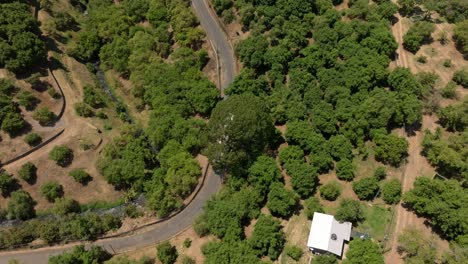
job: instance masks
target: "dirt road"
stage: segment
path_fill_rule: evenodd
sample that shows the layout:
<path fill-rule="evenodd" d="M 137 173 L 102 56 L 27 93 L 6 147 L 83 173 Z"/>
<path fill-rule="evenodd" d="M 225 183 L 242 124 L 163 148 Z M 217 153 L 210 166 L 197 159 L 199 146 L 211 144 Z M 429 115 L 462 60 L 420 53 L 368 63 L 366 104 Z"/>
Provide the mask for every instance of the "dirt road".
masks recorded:
<path fill-rule="evenodd" d="M 407 162 L 404 168 L 402 179 L 402 189 L 403 193 L 413 188 L 416 177 L 433 173 L 433 168 L 421 154 L 422 148 L 421 144 L 423 139 L 423 132 L 425 129 L 434 130 L 437 126 L 435 122 L 435 118 L 430 116 L 423 116 L 422 125 L 420 130 L 415 132 L 414 135 L 407 135 L 402 129 L 400 132 L 401 136 L 405 136 L 408 141 L 409 145 Z M 385 256 L 385 262 L 395 264 L 403 263 L 403 260 L 397 251 L 397 240 L 399 235 L 407 228 L 413 227 L 421 230 L 424 234 L 428 235 L 432 234 L 432 230 L 424 224 L 424 219 L 419 217 L 412 212 L 403 207 L 401 203 L 396 206 L 395 219 L 395 228 L 392 234 L 390 243 L 391 249 Z M 406 67 L 413 71 L 412 61 L 409 57 L 408 53 L 403 47 L 403 42 L 404 28 L 400 14 L 396 14 L 398 21 L 392 27 L 392 32 L 398 44 L 396 65 L 400 67 Z M 446 242 L 441 241 L 443 248 L 449 247 Z"/>

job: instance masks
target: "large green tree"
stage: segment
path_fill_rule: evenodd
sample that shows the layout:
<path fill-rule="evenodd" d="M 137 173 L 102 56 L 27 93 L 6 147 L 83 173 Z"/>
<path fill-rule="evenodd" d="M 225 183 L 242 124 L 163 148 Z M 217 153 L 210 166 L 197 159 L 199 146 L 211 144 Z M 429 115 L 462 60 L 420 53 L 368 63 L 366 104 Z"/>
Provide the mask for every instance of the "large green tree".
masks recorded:
<path fill-rule="evenodd" d="M 260 99 L 251 95 L 235 95 L 217 104 L 212 113 L 210 121 L 208 126 L 210 143 L 205 151 L 215 169 L 233 172 L 240 172 L 247 167 L 272 141 L 275 131 L 269 112 L 264 102 Z"/>
<path fill-rule="evenodd" d="M 282 230 L 282 227 L 279 220 L 275 219 L 271 216 L 262 214 L 260 216 L 255 224 L 254 229 L 252 236 L 249 241 L 253 248 L 258 251 L 259 256 L 268 256 L 271 260 L 276 260 L 281 253 L 285 242 L 285 235 Z"/>
<path fill-rule="evenodd" d="M 355 239 L 350 242 L 348 251 L 346 254 L 346 260 L 343 261 L 344 264 L 384 264 L 384 259 L 380 249 L 378 245 L 371 240 L 368 239 L 364 240 L 359 239 Z"/>

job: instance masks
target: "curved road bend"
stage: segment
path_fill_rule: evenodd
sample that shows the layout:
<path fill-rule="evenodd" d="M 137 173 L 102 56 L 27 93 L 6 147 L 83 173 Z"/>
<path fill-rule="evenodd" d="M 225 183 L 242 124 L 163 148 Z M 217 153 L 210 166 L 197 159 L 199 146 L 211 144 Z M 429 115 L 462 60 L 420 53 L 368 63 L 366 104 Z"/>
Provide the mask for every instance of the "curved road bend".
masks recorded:
<path fill-rule="evenodd" d="M 222 75 L 221 78 L 221 92 L 224 96 L 224 89 L 232 82 L 237 71 L 236 68 L 236 62 L 234 52 L 228 40 L 226 35 L 222 29 L 213 13 L 208 6 L 205 0 L 192 0 L 192 5 L 195 12 L 200 21 L 201 25 L 204 29 L 207 34 L 209 40 L 211 40 L 213 44 L 218 51 Z"/>
<path fill-rule="evenodd" d="M 179 233 L 189 227 L 192 223 L 195 217 L 202 212 L 202 209 L 206 201 L 221 188 L 221 184 L 220 177 L 211 171 L 208 175 L 202 188 L 191 204 L 178 214 L 169 220 L 150 227 L 136 234 L 123 237 L 112 238 L 99 240 L 88 244 L 93 244 L 103 246 L 110 252 L 120 253 L 147 246 L 167 239 Z M 206 32 L 208 37 L 214 44 L 218 51 L 222 72 L 222 88 L 227 87 L 233 80 L 236 73 L 236 66 L 234 52 L 224 33 L 213 14 L 210 10 L 205 0 L 192 0 L 193 7 L 197 16 Z M 70 249 L 78 243 L 61 246 L 51 247 L 32 250 L 21 250 L 9 252 L 0 252 L 0 264 L 7 264 L 9 259 L 16 259 L 25 264 L 47 264 L 48 260 L 50 256 L 59 254 Z"/>

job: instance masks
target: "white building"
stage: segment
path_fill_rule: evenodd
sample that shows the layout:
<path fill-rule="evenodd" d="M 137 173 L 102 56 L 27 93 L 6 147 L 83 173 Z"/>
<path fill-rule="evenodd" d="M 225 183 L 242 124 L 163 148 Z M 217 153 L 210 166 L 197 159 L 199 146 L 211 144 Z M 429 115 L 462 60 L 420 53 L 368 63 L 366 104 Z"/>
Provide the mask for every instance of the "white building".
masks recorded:
<path fill-rule="evenodd" d="M 343 247 L 345 242 L 350 240 L 352 225 L 350 222 L 345 222 L 341 223 L 335 220 L 334 216 L 315 212 L 312 221 L 307 245 L 309 249 L 314 253 L 319 254 L 323 254 L 329 252 L 341 257 L 343 252 Z"/>

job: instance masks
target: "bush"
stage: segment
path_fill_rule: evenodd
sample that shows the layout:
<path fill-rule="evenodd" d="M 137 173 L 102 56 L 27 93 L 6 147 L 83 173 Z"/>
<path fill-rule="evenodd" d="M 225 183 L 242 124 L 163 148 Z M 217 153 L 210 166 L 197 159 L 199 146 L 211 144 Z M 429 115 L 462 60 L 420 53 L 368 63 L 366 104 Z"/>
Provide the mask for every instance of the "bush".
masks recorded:
<path fill-rule="evenodd" d="M 141 216 L 144 214 L 135 206 L 136 205 L 130 204 L 124 207 L 124 211 L 125 215 L 131 218 L 136 218 Z"/>
<path fill-rule="evenodd" d="M 329 254 L 325 254 L 323 255 L 315 256 L 313 260 L 313 264 L 338 264 L 338 260 L 337 259 L 334 255 Z"/>
<path fill-rule="evenodd" d="M 452 78 L 453 81 L 458 84 L 465 88 L 468 88 L 468 70 L 466 69 L 462 69 L 455 72 Z"/>
<path fill-rule="evenodd" d="M 85 185 L 90 181 L 92 180 L 92 178 L 85 170 L 81 168 L 76 168 L 78 169 L 74 169 L 69 172 L 69 176 L 73 178 L 75 181 Z"/>
<path fill-rule="evenodd" d="M 176 247 L 171 245 L 168 241 L 162 243 L 157 246 L 157 256 L 160 261 L 164 264 L 174 264 L 178 256 L 178 253 Z"/>
<path fill-rule="evenodd" d="M 427 57 L 423 55 L 419 56 L 416 58 L 417 62 L 421 63 L 422 64 L 428 63 L 427 62 Z"/>
<path fill-rule="evenodd" d="M 53 181 L 49 181 L 41 186 L 40 191 L 42 196 L 48 200 L 49 202 L 53 202 L 58 198 L 63 196 L 63 186 L 58 183 L 59 182 Z"/>
<path fill-rule="evenodd" d="M 9 79 L 0 78 L 0 94 L 4 95 L 9 96 L 13 95 L 16 91 L 16 87 L 13 85 L 12 81 L 8 80 Z"/>
<path fill-rule="evenodd" d="M 25 220 L 35 217 L 35 212 L 34 207 L 36 203 L 27 192 L 23 190 L 19 190 L 11 193 L 11 197 L 8 203 L 7 212 L 9 219 L 14 219 Z"/>
<path fill-rule="evenodd" d="M 61 98 L 61 94 L 51 86 L 47 89 L 48 94 L 54 99 L 56 99 L 56 100 Z"/>
<path fill-rule="evenodd" d="M 312 197 L 304 201 L 304 203 L 305 213 L 308 219 L 312 219 L 314 214 L 314 212 L 324 213 L 324 210 L 321 204 L 320 203 L 319 199 L 315 197 Z"/>
<path fill-rule="evenodd" d="M 366 177 L 368 178 L 363 178 L 360 180 L 352 183 L 353 190 L 357 195 L 359 199 L 364 200 L 369 200 L 373 199 L 379 188 L 378 180 L 374 177 Z"/>
<path fill-rule="evenodd" d="M 50 257 L 48 264 L 58 264 L 71 263 L 75 264 L 84 263 L 104 263 L 104 261 L 108 260 L 113 256 L 103 248 L 99 246 L 92 246 L 88 251 L 83 244 L 75 247 L 71 251 L 63 253 L 62 254 Z"/>
<path fill-rule="evenodd" d="M 446 59 L 445 61 L 444 59 L 443 66 L 447 68 L 448 68 L 452 67 L 452 63 L 450 59 Z"/>
<path fill-rule="evenodd" d="M 382 199 L 388 204 L 395 204 L 399 202 L 401 198 L 402 189 L 401 182 L 397 179 L 391 179 L 383 184 L 382 189 Z"/>
<path fill-rule="evenodd" d="M 94 111 L 85 103 L 81 102 L 79 103 L 75 103 L 74 106 L 75 111 L 77 114 L 78 115 L 82 117 L 90 117 L 94 116 Z"/>
<path fill-rule="evenodd" d="M 41 143 L 42 142 L 42 138 L 37 133 L 31 132 L 25 136 L 24 140 L 27 144 L 31 146 L 35 146 Z"/>
<path fill-rule="evenodd" d="M 60 146 L 56 146 L 50 151 L 48 156 L 51 160 L 55 161 L 58 165 L 63 167 L 67 166 L 72 162 L 73 158 L 73 151 L 69 148 L 67 146 L 61 145 Z"/>
<path fill-rule="evenodd" d="M 332 181 L 320 187 L 320 196 L 325 199 L 331 201 L 332 201 L 336 200 L 341 193 L 341 187 L 339 183 L 335 181 Z"/>
<path fill-rule="evenodd" d="M 303 254 L 303 250 L 299 247 L 294 245 L 287 245 L 285 248 L 285 254 L 294 260 L 297 261 L 301 258 Z"/>
<path fill-rule="evenodd" d="M 386 168 L 382 166 L 378 166 L 374 172 L 374 175 L 373 175 L 376 179 L 380 181 L 381 180 L 385 179 L 387 175 Z"/>
<path fill-rule="evenodd" d="M 42 107 L 38 109 L 33 113 L 33 119 L 37 121 L 43 126 L 50 125 L 56 119 L 56 115 L 47 108 L 46 107 Z"/>
<path fill-rule="evenodd" d="M 194 259 L 184 255 L 183 257 L 182 255 L 181 263 L 184 264 L 196 264 L 195 260 Z"/>
<path fill-rule="evenodd" d="M 14 112 L 8 112 L 10 113 L 6 113 L 6 114 L 1 121 L 1 129 L 8 133 L 11 137 L 15 136 L 25 128 L 27 124 L 25 120 L 23 118 L 21 114 Z"/>
<path fill-rule="evenodd" d="M 356 223 L 363 220 L 364 218 L 364 213 L 361 205 L 359 201 L 357 201 L 349 199 L 343 199 L 340 203 L 336 213 L 335 218 L 339 221 L 348 221 L 354 223 Z"/>
<path fill-rule="evenodd" d="M 18 169 L 18 174 L 20 177 L 21 178 L 30 184 L 33 184 L 36 180 L 37 176 L 36 171 L 37 173 L 37 167 L 33 164 L 34 163 L 28 162 L 24 164 L 23 164 L 19 170 Z"/>
<path fill-rule="evenodd" d="M 419 49 L 421 45 L 425 43 L 429 43 L 432 39 L 431 38 L 431 34 L 435 28 L 433 24 L 429 22 L 424 21 L 420 22 L 416 22 L 408 31 L 403 38 L 403 45 L 405 49 L 415 54 Z"/>
<path fill-rule="evenodd" d="M 354 176 L 355 167 L 351 160 L 346 159 L 342 159 L 336 163 L 336 172 L 338 179 L 347 181 L 351 181 L 353 180 L 355 175 Z"/>
<path fill-rule="evenodd" d="M 441 93 L 442 97 L 450 99 L 454 99 L 457 97 L 457 93 L 456 92 L 457 86 L 455 82 L 451 81 L 441 90 Z"/>
<path fill-rule="evenodd" d="M 76 200 L 69 198 L 57 198 L 54 203 L 53 212 L 58 215 L 63 216 L 73 213 L 80 213 L 81 210 L 80 205 Z"/>
<path fill-rule="evenodd" d="M 191 240 L 188 238 L 186 238 L 183 243 L 183 245 L 185 248 L 189 248 L 191 246 L 192 240 Z"/>
<path fill-rule="evenodd" d="M 3 196 L 7 196 L 8 195 L 12 192 L 15 187 L 16 183 L 15 179 L 9 174 L 5 171 L 4 170 L 0 170 L 0 190 Z"/>
<path fill-rule="evenodd" d="M 33 109 L 36 105 L 38 101 L 38 100 L 31 92 L 27 91 L 20 91 L 17 96 L 18 101 L 19 105 L 23 106 L 25 109 L 29 111 Z"/>

